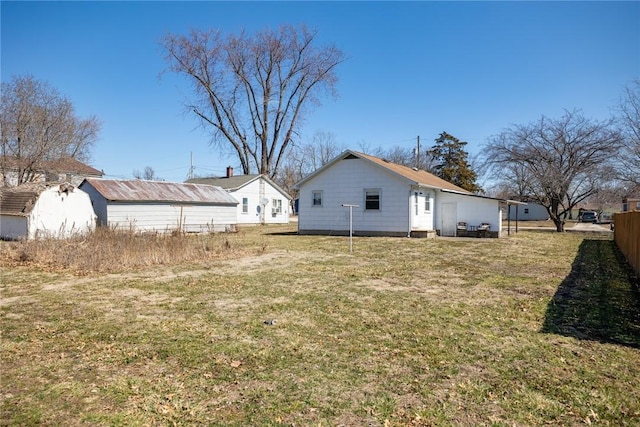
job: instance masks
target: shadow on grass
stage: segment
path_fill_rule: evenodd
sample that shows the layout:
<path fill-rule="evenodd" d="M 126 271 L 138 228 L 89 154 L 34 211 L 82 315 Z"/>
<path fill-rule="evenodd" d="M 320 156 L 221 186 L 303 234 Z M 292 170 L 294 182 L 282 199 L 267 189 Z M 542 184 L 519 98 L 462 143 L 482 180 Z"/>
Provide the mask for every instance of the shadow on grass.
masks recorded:
<path fill-rule="evenodd" d="M 612 240 L 597 240 L 585 239 L 580 246 L 569 275 L 563 280 L 547 308 L 544 322 L 541 332 L 553 333 L 580 339 L 618 344 L 640 349 L 640 293 L 638 279 L 622 254 Z"/>

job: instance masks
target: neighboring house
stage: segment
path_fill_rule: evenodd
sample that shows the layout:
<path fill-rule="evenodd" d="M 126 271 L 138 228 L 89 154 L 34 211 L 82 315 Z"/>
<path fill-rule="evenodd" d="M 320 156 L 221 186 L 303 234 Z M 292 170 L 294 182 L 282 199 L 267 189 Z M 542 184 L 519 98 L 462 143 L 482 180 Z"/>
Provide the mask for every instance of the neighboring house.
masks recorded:
<path fill-rule="evenodd" d="M 527 202 L 526 205 L 520 206 L 516 205 L 511 207 L 508 211 L 508 219 L 512 220 L 527 221 L 545 221 L 550 219 L 549 214 L 547 210 L 544 206 L 535 203 Z"/>
<path fill-rule="evenodd" d="M 640 211 L 640 196 L 631 196 L 623 198 L 622 203 L 622 210 L 623 212 L 634 211 Z"/>
<path fill-rule="evenodd" d="M 501 230 L 501 216 L 500 203 L 508 201 L 475 195 L 428 172 L 394 164 L 380 158 L 353 151 L 347 150 L 330 162 L 299 182 L 293 187 L 299 189 L 299 205 L 298 230 L 300 234 L 347 234 L 350 228 L 350 210 L 352 210 L 353 235 L 431 236 L 436 232 L 443 236 L 454 236 L 475 230 L 483 224 L 489 224 L 482 227 L 484 235 L 499 237 Z M 343 205 L 357 205 L 353 209 Z"/>
<path fill-rule="evenodd" d="M 87 178 L 79 187 L 88 193 L 97 216 L 99 226 L 105 226 L 110 228 L 146 232 L 171 232 L 175 231 L 190 232 L 217 232 L 234 231 L 237 223 L 236 214 L 237 201 L 229 194 L 219 187 L 195 184 L 137 180 L 115 180 Z"/>
<path fill-rule="evenodd" d="M 8 187 L 0 188 L 0 238 L 8 240 L 46 238 L 65 238 L 90 232 L 95 229 L 96 218 L 89 196 L 83 191 L 67 183 L 28 183 L 15 187 Z"/>
<path fill-rule="evenodd" d="M 94 178 L 101 178 L 105 173 L 81 162 L 74 158 L 68 157 L 55 160 L 48 160 L 39 162 L 36 166 L 31 166 L 28 178 L 28 182 L 68 182 L 77 187 L 85 178 L 91 177 Z M 18 185 L 18 177 L 20 169 L 20 159 L 12 157 L 0 157 L 0 174 L 2 185 L 7 186 L 14 186 Z M 27 166 L 23 163 L 22 170 Z"/>
<path fill-rule="evenodd" d="M 290 196 L 270 179 L 266 176 L 261 174 L 243 175 L 233 176 L 233 167 L 228 167 L 226 177 L 214 178 L 196 178 L 186 181 L 191 183 L 219 186 L 229 192 L 239 203 L 237 209 L 238 224 L 266 224 L 289 223 Z"/>

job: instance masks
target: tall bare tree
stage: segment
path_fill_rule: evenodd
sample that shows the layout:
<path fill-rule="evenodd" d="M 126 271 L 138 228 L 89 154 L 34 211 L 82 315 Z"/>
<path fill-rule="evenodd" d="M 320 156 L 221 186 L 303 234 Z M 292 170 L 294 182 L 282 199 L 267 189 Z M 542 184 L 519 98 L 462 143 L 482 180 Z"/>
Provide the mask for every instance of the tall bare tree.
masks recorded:
<path fill-rule="evenodd" d="M 217 31 L 192 30 L 188 36 L 169 34 L 162 40 L 170 70 L 186 76 L 193 86 L 196 97 L 188 107 L 201 121 L 204 126 L 212 128 L 213 143 L 223 147 L 229 147 L 238 158 L 245 175 L 253 170 L 274 178 L 286 152 L 293 142 L 300 124 L 312 104 L 318 103 L 322 92 L 327 91 L 334 96 L 337 80 L 336 67 L 345 59 L 343 54 L 336 46 L 315 47 L 317 33 L 303 26 L 299 29 L 286 24 L 275 30 L 264 30 L 254 35 L 242 34 L 225 36 Z"/>
<path fill-rule="evenodd" d="M 72 157 L 85 162 L 90 158 L 90 151 L 98 136 L 101 125 L 98 119 L 94 117 L 83 119 L 76 115 L 71 101 L 61 95 L 47 83 L 39 80 L 30 75 L 25 76 L 15 76 L 8 82 L 2 82 L 2 91 L 0 105 L 0 142 L 1 151 L 0 167 L 6 182 L 9 171 L 17 171 L 17 184 L 32 181 L 38 177 L 43 165 L 48 161 L 53 161 L 63 158 Z"/>
<path fill-rule="evenodd" d="M 299 145 L 293 145 L 287 154 L 282 166 L 279 170 L 275 181 L 286 191 L 288 191 L 290 195 L 295 196 L 292 186 L 303 178 L 326 164 L 342 152 L 344 148 L 336 142 L 336 138 L 334 134 L 326 131 L 319 130 L 315 132 L 310 141 Z"/>
<path fill-rule="evenodd" d="M 621 135 L 613 125 L 613 120 L 596 121 L 585 118 L 580 111 L 567 111 L 561 118 L 551 119 L 544 117 L 527 125 L 516 125 L 491 138 L 485 147 L 485 159 L 489 172 L 499 179 L 519 178 L 520 182 L 513 183 L 522 192 L 526 191 L 528 200 L 545 206 L 559 233 L 564 231 L 565 220 L 567 215 L 577 204 L 595 194 L 601 189 L 603 184 L 609 182 L 611 163 L 617 156 L 623 140 Z"/>
<path fill-rule="evenodd" d="M 625 88 L 625 92 L 618 106 L 619 117 L 625 142 L 620 159 L 618 178 L 626 184 L 628 193 L 640 190 L 640 78 L 635 80 Z"/>

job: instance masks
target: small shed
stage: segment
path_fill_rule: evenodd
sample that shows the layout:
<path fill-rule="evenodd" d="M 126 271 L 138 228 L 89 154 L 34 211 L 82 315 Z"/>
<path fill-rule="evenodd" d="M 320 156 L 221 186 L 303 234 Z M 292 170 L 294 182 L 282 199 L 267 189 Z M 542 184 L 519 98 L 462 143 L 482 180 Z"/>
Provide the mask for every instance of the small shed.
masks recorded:
<path fill-rule="evenodd" d="M 239 203 L 237 209 L 238 224 L 285 224 L 289 222 L 289 210 L 291 198 L 286 192 L 264 174 L 233 175 L 233 167 L 227 167 L 226 177 L 194 178 L 187 181 L 189 183 L 205 184 L 219 186 L 231 194 Z"/>
<path fill-rule="evenodd" d="M 192 233 L 235 231 L 237 222 L 236 215 L 237 200 L 218 186 L 157 181 L 133 180 L 117 180 L 86 178 L 79 187 L 88 193 L 96 213 L 99 226 L 104 226 L 114 229 L 120 229 L 144 232 L 168 232 L 179 231 Z"/>
<path fill-rule="evenodd" d="M 0 190 L 0 237 L 5 240 L 11 240 L 45 238 L 66 238 L 91 232 L 95 229 L 96 217 L 88 194 L 68 183 L 28 183 L 15 187 L 5 187 Z"/>

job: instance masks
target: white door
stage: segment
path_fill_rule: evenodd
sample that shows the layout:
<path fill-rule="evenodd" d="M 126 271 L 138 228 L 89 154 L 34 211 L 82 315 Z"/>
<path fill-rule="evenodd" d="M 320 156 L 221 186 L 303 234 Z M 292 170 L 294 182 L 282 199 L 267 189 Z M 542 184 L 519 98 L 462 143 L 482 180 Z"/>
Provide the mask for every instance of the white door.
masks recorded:
<path fill-rule="evenodd" d="M 443 203 L 441 206 L 441 236 L 456 236 L 457 214 L 457 207 L 456 203 Z"/>

